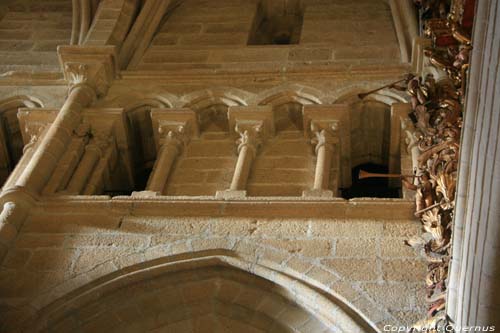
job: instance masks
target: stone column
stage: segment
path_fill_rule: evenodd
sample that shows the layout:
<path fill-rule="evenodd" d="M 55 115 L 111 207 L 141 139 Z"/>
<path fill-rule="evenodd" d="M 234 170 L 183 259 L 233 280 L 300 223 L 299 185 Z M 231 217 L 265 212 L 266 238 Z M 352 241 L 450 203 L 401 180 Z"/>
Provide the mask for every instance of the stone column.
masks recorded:
<path fill-rule="evenodd" d="M 60 161 L 54 171 L 50 180 L 43 190 L 42 194 L 53 194 L 66 188 L 70 180 L 72 175 L 77 167 L 79 162 L 85 151 L 85 148 L 89 141 L 90 133 L 90 129 L 88 124 L 83 123 L 76 131 L 76 137 L 73 138 L 69 144 L 68 148 L 60 160 Z"/>
<path fill-rule="evenodd" d="M 324 158 L 329 152 L 325 145 L 325 153 L 322 153 L 323 149 L 315 149 L 318 154 L 318 162 L 316 168 L 316 175 L 313 187 L 303 192 L 303 197 L 307 197 L 316 198 L 320 197 L 327 198 L 336 197 L 338 188 L 347 188 L 351 186 L 351 138 L 350 107 L 345 104 L 334 104 L 330 105 L 305 105 L 303 109 L 303 114 L 304 134 L 306 138 L 310 139 L 313 144 L 317 145 L 325 141 L 326 145 L 332 145 L 331 159 Z M 321 172 L 329 172 L 333 169 L 337 170 L 336 180 L 336 184 L 326 184 L 332 177 L 326 178 Z M 331 163 L 333 168 L 327 168 L 325 163 Z"/>
<path fill-rule="evenodd" d="M 500 326 L 500 170 L 500 139 L 500 60 L 497 53 L 500 48 L 500 8 L 497 0 L 481 0 L 476 2 L 476 14 L 474 19 L 473 48 L 465 107 L 457 190 L 453 237 L 452 259 L 449 275 L 449 286 L 447 298 L 447 313 L 456 326 L 495 326 L 496 331 Z"/>
<path fill-rule="evenodd" d="M 10 206 L 4 206 L 5 217 L 0 225 L 0 242 L 8 247 L 15 239 L 36 199 L 49 180 L 59 160 L 64 153 L 73 136 L 73 132 L 81 122 L 81 111 L 94 102 L 98 96 L 102 96 L 106 94 L 110 84 L 116 75 L 115 46 L 93 47 L 82 47 L 60 46 L 58 52 L 66 79 L 70 85 L 68 96 L 58 113 L 55 120 L 36 145 L 37 149 L 33 151 L 32 157 L 25 165 L 23 160 L 23 169 L 19 173 L 19 177 L 8 186 L 4 187 L 0 199 L 0 204 L 12 202 Z M 6 253 L 0 246 L 0 263 Z M 8 240 L 2 242 L 6 236 Z M 8 228 L 15 225 L 14 229 Z"/>
<path fill-rule="evenodd" d="M 82 194 L 85 195 L 96 195 L 101 194 L 105 187 L 105 182 L 107 178 L 109 182 L 110 175 L 116 166 L 118 155 L 117 147 L 115 138 L 111 135 L 109 138 L 109 143 L 103 148 L 102 156 L 99 161 L 95 167 L 93 172 L 88 181 Z"/>
<path fill-rule="evenodd" d="M 404 125 L 406 127 L 406 120 L 409 120 L 408 114 L 411 110 L 411 105 L 408 103 L 395 103 L 391 105 L 390 134 L 390 140 L 388 173 L 392 173 L 394 174 L 401 173 L 402 167 L 402 159 L 401 150 L 405 148 L 401 146 L 402 139 L 406 137 L 407 133 L 402 131 Z M 401 187 L 401 179 L 393 178 L 388 180 L 391 187 Z"/>
<path fill-rule="evenodd" d="M 148 196 L 161 195 L 168 181 L 168 178 L 171 173 L 175 161 L 181 153 L 183 148 L 188 145 L 191 139 L 198 136 L 198 127 L 196 115 L 191 109 L 153 109 L 151 113 L 153 128 L 158 128 L 154 134 L 157 151 L 157 157 L 145 190 L 141 192 L 134 192 L 132 196 Z"/>
<path fill-rule="evenodd" d="M 334 192 L 329 189 L 330 185 L 330 177 L 332 162 L 334 155 L 335 145 L 338 145 L 339 141 L 337 132 L 338 126 L 338 121 L 333 121 L 325 123 L 320 123 L 312 121 L 311 126 L 311 132 L 314 137 L 311 142 L 315 145 L 315 152 L 317 156 L 313 189 L 302 192 L 304 197 L 326 197 L 330 198 L 334 196 Z"/>
<path fill-rule="evenodd" d="M 95 100 L 96 96 L 95 92 L 89 85 L 81 83 L 75 86 L 71 89 L 69 95 L 55 120 L 42 140 L 38 148 L 34 153 L 31 160 L 19 177 L 15 185 L 18 187 L 25 187 L 35 192 L 39 192 L 48 181 L 52 172 L 55 168 L 59 159 L 66 150 L 66 145 L 71 139 L 73 129 L 77 127 L 81 120 L 81 111 Z"/>
<path fill-rule="evenodd" d="M 114 57 L 115 47 L 60 47 L 58 51 L 66 78 L 70 85 L 68 97 L 58 113 L 56 118 L 39 144 L 30 161 L 20 175 L 13 187 L 18 188 L 25 188 L 28 192 L 39 193 L 49 180 L 59 160 L 64 153 L 73 135 L 73 131 L 80 125 L 82 118 L 82 110 L 94 102 L 98 96 L 105 95 L 111 81 L 115 77 Z"/>
<path fill-rule="evenodd" d="M 261 143 L 260 134 L 263 125 L 259 123 L 252 126 L 246 126 L 242 128 L 238 125 L 235 131 L 239 133 L 240 137 L 237 141 L 238 146 L 237 150 L 238 152 L 238 158 L 229 191 L 245 191 L 247 181 L 252 163 L 256 155 L 257 150 Z"/>
<path fill-rule="evenodd" d="M 162 134 L 162 138 L 160 140 L 160 147 L 157 158 L 154 165 L 151 176 L 146 187 L 146 191 L 154 192 L 161 194 L 166 184 L 174 162 L 181 151 L 183 145 L 186 140 L 185 135 L 185 126 L 180 126 L 175 130 L 170 130 L 163 128 L 160 129 L 160 134 Z"/>
<path fill-rule="evenodd" d="M 229 124 L 233 134 L 237 135 L 238 139 L 236 140 L 238 157 L 229 189 L 217 192 L 216 197 L 222 199 L 243 198 L 247 196 L 246 187 L 247 183 L 253 163 L 259 148 L 268 137 L 274 135 L 273 109 L 268 106 L 252 107 L 229 107 Z"/>
<path fill-rule="evenodd" d="M 67 194 L 80 194 L 87 184 L 87 182 L 91 175 L 95 167 L 102 155 L 103 150 L 97 142 L 93 142 L 86 146 L 84 154 L 71 178 L 66 190 Z"/>
<path fill-rule="evenodd" d="M 317 160 L 315 172 L 315 177 L 313 189 L 317 191 L 324 190 L 328 189 L 331 164 L 331 162 L 334 148 L 333 144 L 338 141 L 330 132 L 325 130 L 315 132 L 317 142 L 315 150 L 317 156 Z"/>

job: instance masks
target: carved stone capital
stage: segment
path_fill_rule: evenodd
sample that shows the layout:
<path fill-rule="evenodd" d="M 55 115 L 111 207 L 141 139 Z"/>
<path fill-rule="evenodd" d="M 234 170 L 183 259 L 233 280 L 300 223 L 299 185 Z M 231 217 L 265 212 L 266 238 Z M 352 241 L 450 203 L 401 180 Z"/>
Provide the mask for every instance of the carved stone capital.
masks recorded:
<path fill-rule="evenodd" d="M 62 46 L 58 48 L 59 59 L 66 79 L 70 86 L 70 90 L 76 87 L 84 85 L 92 88 L 97 96 L 104 96 L 107 92 L 111 83 L 117 75 L 118 69 L 115 59 L 116 58 L 115 47 L 109 46 L 98 47 L 68 46 Z"/>
<path fill-rule="evenodd" d="M 198 128 L 195 113 L 188 109 L 154 109 L 151 114 L 153 126 L 156 130 L 154 133 L 156 144 L 158 149 L 163 146 L 172 146 L 180 149 L 188 144 L 191 138 L 198 136 Z"/>
<path fill-rule="evenodd" d="M 189 130 L 188 128 L 189 124 L 177 124 L 169 122 L 165 123 L 160 122 L 159 126 L 158 131 L 160 138 L 159 142 L 162 147 L 170 147 L 178 149 L 186 145 L 189 141 Z"/>
<path fill-rule="evenodd" d="M 271 106 L 233 106 L 228 109 L 229 126 L 230 130 L 235 136 L 239 136 L 246 130 L 258 132 L 261 140 L 265 140 L 273 136 L 275 132 L 273 111 Z"/>
<path fill-rule="evenodd" d="M 311 138 L 311 142 L 315 147 L 315 151 L 317 155 L 319 149 L 324 146 L 329 149 L 333 149 L 333 144 L 339 143 L 338 132 L 339 121 L 335 120 L 331 121 L 311 121 L 311 134 L 314 136 Z"/>
<path fill-rule="evenodd" d="M 239 137 L 236 142 L 238 146 L 237 145 L 238 154 L 243 147 L 247 147 L 253 152 L 254 156 L 263 141 L 262 136 L 264 126 L 262 121 L 238 121 L 235 126 L 235 132 L 239 134 Z"/>

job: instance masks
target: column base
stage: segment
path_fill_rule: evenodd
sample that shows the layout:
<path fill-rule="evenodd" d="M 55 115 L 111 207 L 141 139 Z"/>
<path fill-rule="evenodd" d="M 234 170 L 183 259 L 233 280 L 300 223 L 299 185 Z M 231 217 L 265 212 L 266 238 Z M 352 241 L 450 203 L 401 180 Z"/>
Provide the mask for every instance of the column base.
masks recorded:
<path fill-rule="evenodd" d="M 132 192 L 131 197 L 140 197 L 138 198 L 153 197 L 160 196 L 161 194 L 161 193 L 153 191 L 149 191 L 145 190 L 147 191 L 136 191 Z"/>
<path fill-rule="evenodd" d="M 246 198 L 246 191 L 244 190 L 225 190 L 223 191 L 217 191 L 215 197 L 218 199 L 225 199 L 223 200 L 230 199 L 239 199 Z"/>
<path fill-rule="evenodd" d="M 312 190 L 307 190 L 303 191 L 302 196 L 304 198 L 334 198 L 333 191 L 329 190 L 318 190 L 310 189 Z"/>

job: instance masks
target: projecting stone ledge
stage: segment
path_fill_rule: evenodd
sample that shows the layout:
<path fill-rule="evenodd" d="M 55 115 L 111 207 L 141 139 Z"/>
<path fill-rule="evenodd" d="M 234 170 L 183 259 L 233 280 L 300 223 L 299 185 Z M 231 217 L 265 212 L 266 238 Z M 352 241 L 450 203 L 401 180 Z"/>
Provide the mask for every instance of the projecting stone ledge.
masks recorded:
<path fill-rule="evenodd" d="M 333 191 L 329 190 L 319 190 L 314 189 L 310 190 L 307 190 L 303 191 L 302 198 L 334 198 Z"/>
<path fill-rule="evenodd" d="M 247 194 L 245 190 L 226 190 L 222 191 L 217 191 L 215 197 L 215 198 L 220 199 L 225 199 L 223 200 L 230 199 L 242 199 L 247 197 Z"/>

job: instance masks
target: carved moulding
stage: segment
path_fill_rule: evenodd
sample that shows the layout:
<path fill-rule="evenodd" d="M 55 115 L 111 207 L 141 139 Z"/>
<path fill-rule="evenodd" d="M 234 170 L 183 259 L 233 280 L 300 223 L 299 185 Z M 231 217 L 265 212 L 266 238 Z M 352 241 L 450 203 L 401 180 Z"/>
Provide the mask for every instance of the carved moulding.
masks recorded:
<path fill-rule="evenodd" d="M 475 6 L 475 0 L 455 0 L 448 4 L 449 1 L 421 1 L 413 0 L 417 3 L 421 3 L 421 7 L 425 7 L 427 3 L 434 3 L 439 2 L 444 4 L 440 7 L 442 12 L 446 8 L 445 12 L 422 21 L 424 36 L 431 41 L 431 45 L 425 48 L 424 52 L 432 65 L 446 72 L 448 76 L 458 89 L 461 99 L 465 97 L 466 79 L 466 74 L 468 70 L 471 47 L 472 26 Z"/>
<path fill-rule="evenodd" d="M 416 191 L 416 215 L 421 221 L 424 233 L 420 236 L 409 239 L 407 244 L 424 252 L 428 265 L 428 272 L 426 278 L 426 299 L 428 306 L 427 318 L 421 320 L 413 326 L 412 332 L 427 332 L 450 331 L 452 324 L 446 313 L 449 265 L 451 258 L 452 235 L 459 153 L 463 113 L 463 101 L 465 90 L 470 48 L 470 34 L 471 22 L 465 22 L 464 18 L 470 19 L 470 11 L 472 0 L 460 0 L 451 2 L 451 11 L 437 19 L 426 21 L 427 37 L 432 40 L 432 45 L 425 52 L 433 66 L 442 69 L 448 74 L 448 78 L 437 82 L 431 74 L 424 78 L 416 77 L 408 81 L 407 92 L 410 97 L 412 110 L 410 114 L 416 130 L 416 144 L 420 152 L 417 162 L 416 180 L 406 178 L 402 180 L 406 188 Z"/>

